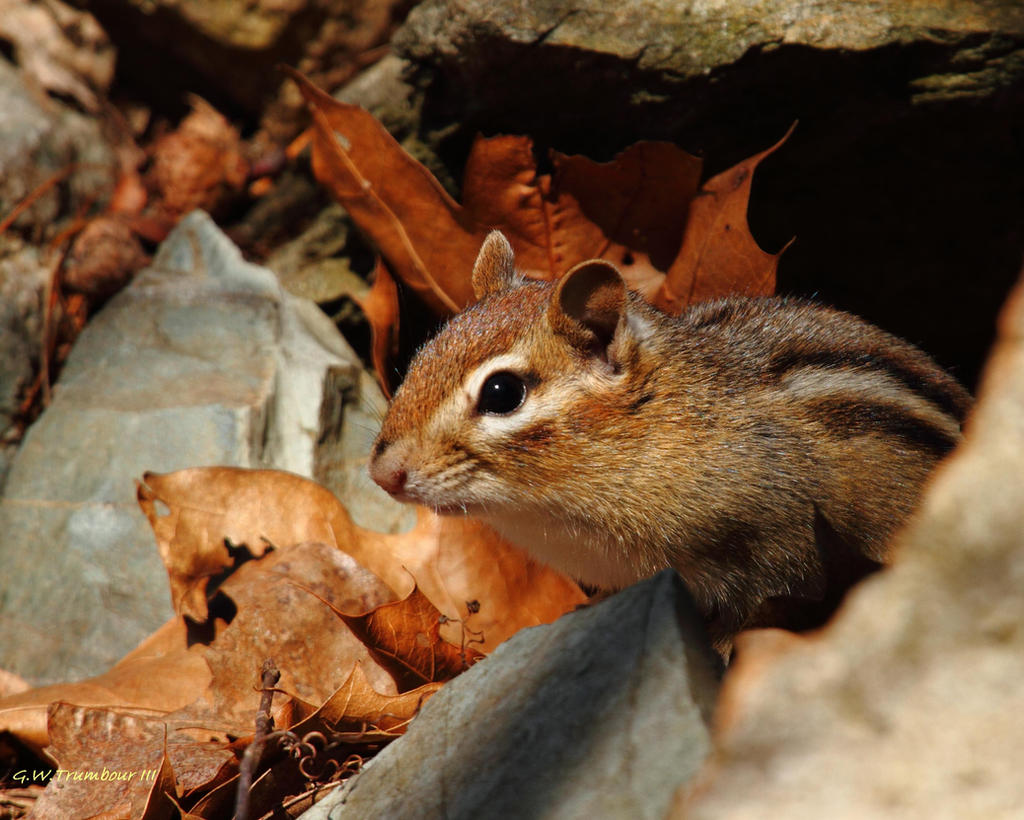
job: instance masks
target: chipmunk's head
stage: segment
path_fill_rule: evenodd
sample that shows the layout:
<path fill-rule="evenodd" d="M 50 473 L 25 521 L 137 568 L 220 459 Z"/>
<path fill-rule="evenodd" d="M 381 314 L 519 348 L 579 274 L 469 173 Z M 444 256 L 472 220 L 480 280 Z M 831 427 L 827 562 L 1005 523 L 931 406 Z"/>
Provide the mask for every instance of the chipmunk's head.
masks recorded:
<path fill-rule="evenodd" d="M 516 274 L 511 246 L 501 233 L 494 231 L 486 238 L 474 267 L 472 281 L 478 302 L 451 320 L 413 359 L 406 377 L 394 397 L 371 456 L 370 474 L 381 487 L 400 500 L 418 502 L 441 512 L 471 512 L 486 518 L 510 509 L 547 509 L 569 501 L 558 498 L 559 489 L 580 465 L 580 446 L 612 409 L 600 396 L 622 379 L 643 320 L 628 317 L 628 292 L 616 267 L 599 259 L 579 264 L 556 282 L 535 282 Z"/>

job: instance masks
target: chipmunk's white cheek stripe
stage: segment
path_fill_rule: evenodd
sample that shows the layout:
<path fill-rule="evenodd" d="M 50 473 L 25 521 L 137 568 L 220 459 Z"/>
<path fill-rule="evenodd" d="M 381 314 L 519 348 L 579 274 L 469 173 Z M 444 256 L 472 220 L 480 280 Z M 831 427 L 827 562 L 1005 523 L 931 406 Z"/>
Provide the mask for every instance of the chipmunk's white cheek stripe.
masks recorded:
<path fill-rule="evenodd" d="M 502 371 L 524 372 L 527 368 L 529 363 L 527 357 L 515 350 L 484 360 L 474 369 L 468 372 L 463 381 L 463 388 L 468 406 L 475 406 L 484 382 L 493 374 Z"/>
<path fill-rule="evenodd" d="M 456 390 L 440 405 L 428 421 L 425 428 L 428 434 L 428 438 L 443 439 L 447 432 L 466 429 L 466 420 L 474 411 L 482 385 L 492 374 L 503 370 L 520 371 L 526 369 L 528 359 L 523 354 L 513 351 L 490 358 L 468 372 L 463 381 L 462 389 Z"/>
<path fill-rule="evenodd" d="M 519 431 L 530 426 L 540 419 L 550 415 L 542 403 L 537 401 L 536 397 L 528 395 L 526 400 L 520 409 L 508 415 L 481 415 L 476 426 L 482 440 L 494 440 L 499 436 L 510 437 Z"/>

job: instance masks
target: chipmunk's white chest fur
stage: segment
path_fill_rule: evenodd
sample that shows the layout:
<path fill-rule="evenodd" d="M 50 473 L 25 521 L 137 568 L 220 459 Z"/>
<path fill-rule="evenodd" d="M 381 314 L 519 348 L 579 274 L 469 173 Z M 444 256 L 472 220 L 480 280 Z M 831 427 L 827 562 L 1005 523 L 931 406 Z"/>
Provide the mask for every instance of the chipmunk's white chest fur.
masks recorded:
<path fill-rule="evenodd" d="M 644 569 L 621 543 L 609 536 L 603 537 L 596 531 L 575 526 L 571 522 L 548 516 L 536 510 L 511 513 L 484 514 L 479 516 L 507 540 L 523 549 L 536 559 L 584 583 L 604 589 L 619 589 L 634 583 L 645 576 Z"/>

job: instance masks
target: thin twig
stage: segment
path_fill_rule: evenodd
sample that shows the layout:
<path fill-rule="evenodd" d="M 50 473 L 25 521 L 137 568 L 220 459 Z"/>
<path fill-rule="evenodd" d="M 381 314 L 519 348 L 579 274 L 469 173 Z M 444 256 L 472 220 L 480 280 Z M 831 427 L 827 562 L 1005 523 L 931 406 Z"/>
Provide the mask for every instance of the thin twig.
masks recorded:
<path fill-rule="evenodd" d="M 51 399 L 51 359 L 56 348 L 57 330 L 56 313 L 60 299 L 59 279 L 70 245 L 69 242 L 56 251 L 56 257 L 44 287 L 44 310 L 41 330 L 40 377 L 43 407 L 48 407 Z"/>
<path fill-rule="evenodd" d="M 273 719 L 270 712 L 276 685 L 280 678 L 280 673 L 272 659 L 266 659 L 261 668 L 261 688 L 262 694 L 260 706 L 255 721 L 255 732 L 253 740 L 244 753 L 240 766 L 235 808 L 234 820 L 248 820 L 249 812 L 250 791 L 254 778 L 255 771 L 265 739 L 273 727 Z"/>

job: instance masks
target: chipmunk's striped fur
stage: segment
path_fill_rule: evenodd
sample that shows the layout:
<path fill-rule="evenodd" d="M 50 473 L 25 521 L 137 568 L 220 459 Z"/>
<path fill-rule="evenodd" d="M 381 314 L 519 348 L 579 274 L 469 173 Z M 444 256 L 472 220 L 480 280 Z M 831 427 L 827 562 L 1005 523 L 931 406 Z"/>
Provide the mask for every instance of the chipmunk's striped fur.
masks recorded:
<path fill-rule="evenodd" d="M 667 317 L 626 290 L 617 271 L 605 261 L 584 262 L 556 283 L 529 282 L 516 277 L 510 247 L 499 233 L 489 236 L 473 273 L 479 302 L 457 316 L 418 353 L 392 403 L 371 459 L 371 474 L 391 494 L 451 513 L 463 511 L 483 519 L 544 562 L 599 588 L 619 588 L 670 565 L 680 572 L 707 618 L 719 646 L 747 624 L 807 624 L 823 616 L 847 586 L 885 558 L 887 541 L 915 506 L 927 473 L 957 443 L 971 397 L 920 350 L 848 314 L 797 300 L 732 298 L 696 305 L 677 318 Z"/>

